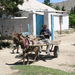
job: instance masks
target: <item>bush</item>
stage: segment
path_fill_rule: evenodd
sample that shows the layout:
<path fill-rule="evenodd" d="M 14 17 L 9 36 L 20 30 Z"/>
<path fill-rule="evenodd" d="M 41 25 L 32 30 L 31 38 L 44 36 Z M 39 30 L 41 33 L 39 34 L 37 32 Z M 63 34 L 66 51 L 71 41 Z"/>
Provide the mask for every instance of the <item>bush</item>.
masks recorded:
<path fill-rule="evenodd" d="M 2 43 L 0 41 L 0 49 L 2 49 Z"/>
<path fill-rule="evenodd" d="M 75 14 L 70 14 L 69 18 L 70 22 L 70 26 L 71 28 L 75 28 Z"/>
<path fill-rule="evenodd" d="M 10 48 L 11 43 L 7 42 L 0 42 L 0 48 L 2 49 L 3 48 L 7 48 L 5 47 Z"/>
<path fill-rule="evenodd" d="M 6 40 L 4 39 L 11 40 L 12 38 L 12 36 L 8 35 L 2 35 L 0 32 L 0 40 Z"/>

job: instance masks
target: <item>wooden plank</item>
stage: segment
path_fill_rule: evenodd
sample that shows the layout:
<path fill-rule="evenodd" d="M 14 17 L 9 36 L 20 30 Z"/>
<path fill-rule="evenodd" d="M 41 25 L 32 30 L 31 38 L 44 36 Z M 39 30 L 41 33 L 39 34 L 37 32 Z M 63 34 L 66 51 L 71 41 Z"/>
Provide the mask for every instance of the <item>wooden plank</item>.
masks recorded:
<path fill-rule="evenodd" d="M 54 40 L 50 42 L 54 45 L 59 45 L 61 41 L 62 40 Z"/>
<path fill-rule="evenodd" d="M 42 46 L 53 45 L 59 45 L 61 41 L 62 40 L 54 40 L 49 43 L 51 44 L 46 43 L 42 43 L 41 45 L 41 43 L 37 44 L 31 44 L 28 46 Z"/>
<path fill-rule="evenodd" d="M 47 46 L 49 44 L 30 44 L 32 45 L 28 45 L 31 46 Z"/>

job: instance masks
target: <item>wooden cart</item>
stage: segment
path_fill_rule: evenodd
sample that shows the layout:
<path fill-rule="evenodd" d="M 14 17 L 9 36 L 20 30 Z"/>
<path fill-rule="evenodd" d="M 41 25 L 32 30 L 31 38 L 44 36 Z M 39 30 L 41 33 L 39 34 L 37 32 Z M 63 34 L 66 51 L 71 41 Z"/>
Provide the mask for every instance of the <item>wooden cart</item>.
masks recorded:
<path fill-rule="evenodd" d="M 42 43 L 35 44 L 31 44 L 28 46 L 38 46 L 38 47 L 51 45 L 50 52 L 53 52 L 54 57 L 58 57 L 59 47 L 59 43 L 60 45 L 61 40 L 52 40 L 54 41 L 50 41 L 50 44 L 46 43 L 40 44 Z"/>

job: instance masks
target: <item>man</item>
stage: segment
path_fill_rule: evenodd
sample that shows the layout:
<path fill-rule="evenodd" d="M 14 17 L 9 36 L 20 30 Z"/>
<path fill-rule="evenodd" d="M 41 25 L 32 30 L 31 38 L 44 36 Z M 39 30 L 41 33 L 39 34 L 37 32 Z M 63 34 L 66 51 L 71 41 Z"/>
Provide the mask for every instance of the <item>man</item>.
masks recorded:
<path fill-rule="evenodd" d="M 49 29 L 48 30 L 47 25 L 43 25 L 43 27 L 40 33 L 40 35 L 41 35 L 45 38 L 49 39 L 51 35 L 51 33 Z"/>
<path fill-rule="evenodd" d="M 49 29 L 48 30 L 47 25 L 43 25 L 43 27 L 40 33 L 41 36 L 40 36 L 42 39 L 42 41 L 49 44 L 46 49 L 46 54 L 49 55 L 50 45 L 50 39 L 51 33 Z M 41 49 L 40 47 L 40 51 L 41 53 Z"/>

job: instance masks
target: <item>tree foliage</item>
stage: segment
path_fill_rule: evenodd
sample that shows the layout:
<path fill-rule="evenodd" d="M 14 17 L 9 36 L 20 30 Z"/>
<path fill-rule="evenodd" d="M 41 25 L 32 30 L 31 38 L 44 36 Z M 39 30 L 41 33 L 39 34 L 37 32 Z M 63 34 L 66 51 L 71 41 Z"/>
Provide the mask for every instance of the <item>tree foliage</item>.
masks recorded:
<path fill-rule="evenodd" d="M 51 5 L 50 0 L 44 0 L 44 4 L 49 5 L 47 6 L 52 6 L 52 3 Z"/>
<path fill-rule="evenodd" d="M 13 16 L 17 14 L 15 13 L 19 11 L 18 4 L 22 4 L 23 2 L 23 0 L 0 0 L 0 6 L 2 7 L 1 11 L 2 9 L 2 12 L 8 15 L 12 15 Z"/>
<path fill-rule="evenodd" d="M 75 14 L 70 14 L 69 17 L 70 26 L 71 28 L 75 28 Z"/>
<path fill-rule="evenodd" d="M 70 11 L 70 14 L 73 14 L 74 13 L 73 6 Z"/>
<path fill-rule="evenodd" d="M 71 8 L 69 17 L 70 27 L 75 28 L 75 6 Z"/>
<path fill-rule="evenodd" d="M 56 10 L 60 10 L 60 7 L 58 6 L 55 7 Z"/>
<path fill-rule="evenodd" d="M 65 11 L 65 7 L 63 5 L 62 7 L 62 11 Z"/>
<path fill-rule="evenodd" d="M 71 8 L 70 13 L 71 14 L 75 14 L 75 6 Z"/>

